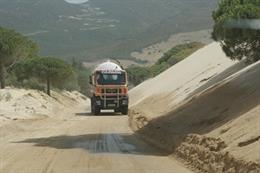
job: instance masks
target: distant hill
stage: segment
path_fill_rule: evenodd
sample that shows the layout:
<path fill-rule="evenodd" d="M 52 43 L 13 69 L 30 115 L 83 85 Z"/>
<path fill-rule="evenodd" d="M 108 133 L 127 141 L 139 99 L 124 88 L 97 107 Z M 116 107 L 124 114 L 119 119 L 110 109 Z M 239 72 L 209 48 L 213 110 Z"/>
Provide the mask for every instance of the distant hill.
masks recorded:
<path fill-rule="evenodd" d="M 0 0 L 0 25 L 13 28 L 27 35 L 40 44 L 42 55 L 53 55 L 61 57 L 76 57 L 85 60 L 89 60 L 100 59 L 106 57 L 128 58 L 130 53 L 151 44 L 165 39 L 170 35 L 175 33 L 192 31 L 201 29 L 210 28 L 212 24 L 211 17 L 211 12 L 215 7 L 218 1 L 214 0 L 144 0 L 84 0 L 28 0 L 24 1 L 20 0 Z M 67 2 L 79 2 L 77 4 Z"/>

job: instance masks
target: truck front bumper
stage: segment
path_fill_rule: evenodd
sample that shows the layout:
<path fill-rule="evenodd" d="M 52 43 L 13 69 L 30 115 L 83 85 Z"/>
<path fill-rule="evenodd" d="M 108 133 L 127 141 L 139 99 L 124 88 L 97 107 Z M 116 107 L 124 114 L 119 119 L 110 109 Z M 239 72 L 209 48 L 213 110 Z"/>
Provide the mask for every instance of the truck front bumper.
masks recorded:
<path fill-rule="evenodd" d="M 129 100 L 128 96 L 119 96 L 121 97 L 115 96 L 109 96 L 105 97 L 95 96 L 95 104 L 98 108 L 103 109 L 114 109 L 122 107 L 128 107 L 129 101 Z"/>

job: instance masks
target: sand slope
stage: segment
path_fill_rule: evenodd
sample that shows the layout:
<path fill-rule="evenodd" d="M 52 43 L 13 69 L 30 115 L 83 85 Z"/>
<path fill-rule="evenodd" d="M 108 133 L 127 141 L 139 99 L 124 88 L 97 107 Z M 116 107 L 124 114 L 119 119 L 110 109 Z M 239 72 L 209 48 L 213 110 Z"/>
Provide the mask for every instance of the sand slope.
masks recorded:
<path fill-rule="evenodd" d="M 208 172 L 260 172 L 260 136 L 260 116 L 260 82 L 259 78 L 260 72 L 260 62 L 254 64 L 244 69 L 243 63 L 232 62 L 225 56 L 217 43 L 213 43 L 192 55 L 188 58 L 157 77 L 142 84 L 131 91 L 132 102 L 130 118 L 130 123 L 134 130 L 151 142 L 168 150 L 183 159 L 196 168 Z"/>
<path fill-rule="evenodd" d="M 11 88 L 7 88 L 0 90 L 0 124 L 11 120 L 26 119 L 36 119 L 43 118 L 49 116 L 58 116 L 56 112 L 65 112 L 71 109 L 72 107 L 84 104 L 86 104 L 87 98 L 81 94 L 77 92 L 70 92 L 64 91 L 61 93 L 59 93 L 52 91 L 52 98 L 43 92 L 34 90 L 30 90 Z"/>
<path fill-rule="evenodd" d="M 218 43 L 213 43 L 196 52 L 192 55 L 156 77 L 145 82 L 130 91 L 130 101 L 131 106 L 140 107 L 143 111 L 148 113 L 149 117 L 158 116 L 158 114 L 165 113 L 171 110 L 182 101 L 196 91 L 196 92 L 200 92 L 197 90 L 206 84 L 208 85 L 206 88 L 215 83 L 220 81 L 232 72 L 240 69 L 244 66 L 231 60 L 226 57 Z M 159 110 L 157 105 L 163 105 Z M 211 80 L 211 83 L 207 82 Z"/>

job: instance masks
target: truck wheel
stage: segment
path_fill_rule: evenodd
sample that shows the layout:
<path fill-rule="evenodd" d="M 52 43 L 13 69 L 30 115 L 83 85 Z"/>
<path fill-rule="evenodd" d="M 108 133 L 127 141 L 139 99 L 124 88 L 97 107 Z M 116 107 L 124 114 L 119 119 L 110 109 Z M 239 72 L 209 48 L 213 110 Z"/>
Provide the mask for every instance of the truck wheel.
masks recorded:
<path fill-rule="evenodd" d="M 100 114 L 100 110 L 95 104 L 95 103 L 94 99 L 91 99 L 91 113 L 95 115 L 96 115 Z"/>
<path fill-rule="evenodd" d="M 121 113 L 124 115 L 128 115 L 128 107 L 126 105 L 125 107 L 121 107 Z"/>
<path fill-rule="evenodd" d="M 94 114 L 95 110 L 95 109 L 94 106 L 95 108 L 94 100 L 95 99 L 91 98 L 91 113 Z"/>
<path fill-rule="evenodd" d="M 101 108 L 96 107 L 98 106 L 92 105 L 91 109 L 91 113 L 95 115 L 99 115 L 101 110 L 99 109 Z"/>
<path fill-rule="evenodd" d="M 101 110 L 97 107 L 95 105 L 94 110 L 94 115 L 99 115 Z"/>
<path fill-rule="evenodd" d="M 94 114 L 94 107 L 92 99 L 91 100 L 91 113 Z"/>

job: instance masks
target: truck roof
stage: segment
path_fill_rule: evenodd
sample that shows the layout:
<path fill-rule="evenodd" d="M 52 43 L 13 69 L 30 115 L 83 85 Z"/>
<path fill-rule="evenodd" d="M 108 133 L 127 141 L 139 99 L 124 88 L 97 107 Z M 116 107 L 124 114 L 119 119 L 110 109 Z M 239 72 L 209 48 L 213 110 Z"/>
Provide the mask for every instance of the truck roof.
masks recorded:
<path fill-rule="evenodd" d="M 105 71 L 110 72 L 108 71 L 114 72 L 118 72 L 125 71 L 120 67 L 121 66 L 117 64 L 110 61 L 106 61 L 108 62 L 105 62 L 99 65 L 95 68 L 95 71 Z"/>

